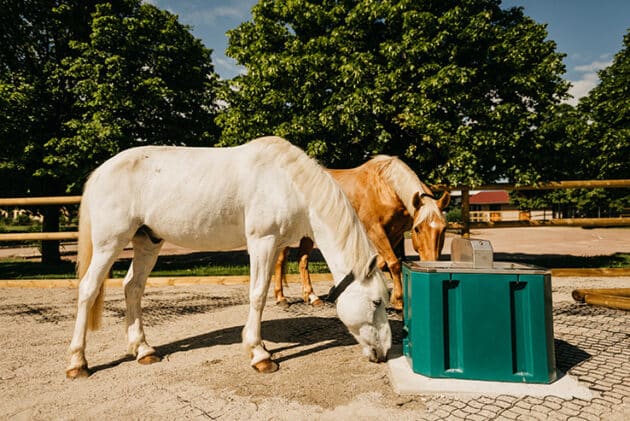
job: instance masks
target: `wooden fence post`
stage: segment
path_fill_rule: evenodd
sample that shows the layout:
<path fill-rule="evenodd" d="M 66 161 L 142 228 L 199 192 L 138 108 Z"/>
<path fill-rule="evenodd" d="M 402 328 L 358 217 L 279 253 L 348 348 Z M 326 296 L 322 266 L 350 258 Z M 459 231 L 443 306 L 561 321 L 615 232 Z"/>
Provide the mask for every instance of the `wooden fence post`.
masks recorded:
<path fill-rule="evenodd" d="M 462 212 L 462 221 L 463 225 L 462 232 L 462 237 L 466 238 L 470 238 L 470 205 L 469 200 L 470 196 L 468 187 L 464 187 L 461 189 L 462 197 L 462 202 L 461 206 Z"/>

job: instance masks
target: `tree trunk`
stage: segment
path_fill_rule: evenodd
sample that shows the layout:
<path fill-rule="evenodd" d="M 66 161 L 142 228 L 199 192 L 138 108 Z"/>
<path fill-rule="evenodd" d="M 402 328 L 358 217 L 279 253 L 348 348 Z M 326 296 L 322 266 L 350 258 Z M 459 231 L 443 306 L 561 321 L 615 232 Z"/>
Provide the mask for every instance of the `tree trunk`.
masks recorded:
<path fill-rule="evenodd" d="M 43 232 L 58 232 L 60 225 L 60 210 L 59 206 L 48 206 L 43 208 L 42 214 L 43 216 Z M 59 248 L 60 240 L 44 240 L 41 244 L 42 263 L 49 264 L 55 264 L 60 263 L 61 260 Z"/>

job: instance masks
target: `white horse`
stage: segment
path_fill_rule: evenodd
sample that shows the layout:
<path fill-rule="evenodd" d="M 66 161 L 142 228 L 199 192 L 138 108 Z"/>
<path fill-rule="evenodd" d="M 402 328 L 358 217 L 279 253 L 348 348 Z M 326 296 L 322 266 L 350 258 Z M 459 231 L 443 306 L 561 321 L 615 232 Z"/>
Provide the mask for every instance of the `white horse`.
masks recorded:
<path fill-rule="evenodd" d="M 300 149 L 278 137 L 264 137 L 241 146 L 229 148 L 142 147 L 126 150 L 110 159 L 94 171 L 86 184 L 80 210 L 78 272 L 80 280 L 77 317 L 70 349 L 71 357 L 66 373 L 69 378 L 89 376 L 85 353 L 87 328 L 98 328 L 102 311 L 104 279 L 121 250 L 131 241 L 135 254 L 124 280 L 128 350 L 142 364 L 161 360 L 145 339 L 140 302 L 147 279 L 164 241 L 198 250 L 228 250 L 246 246 L 250 255 L 250 302 L 249 313 L 242 333 L 243 345 L 251 359 L 250 364 L 260 372 L 272 372 L 278 368 L 261 340 L 261 319 L 274 266 L 280 250 L 306 236 L 315 239 L 332 273 L 335 285 L 329 296 L 337 302 L 337 315 L 363 348 L 363 353 L 372 361 L 384 361 L 391 344 L 391 332 L 385 310 L 388 294 L 383 274 L 376 266 L 376 254 L 359 219 L 343 192 L 326 172 Z"/>

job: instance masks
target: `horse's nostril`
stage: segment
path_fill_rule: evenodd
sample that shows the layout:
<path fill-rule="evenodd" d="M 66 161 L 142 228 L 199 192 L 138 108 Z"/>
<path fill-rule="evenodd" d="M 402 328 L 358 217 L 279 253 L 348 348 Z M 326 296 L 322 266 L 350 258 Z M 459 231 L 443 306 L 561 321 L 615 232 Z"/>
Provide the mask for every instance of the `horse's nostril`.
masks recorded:
<path fill-rule="evenodd" d="M 369 360 L 370 362 L 379 363 L 387 361 L 387 355 L 379 355 L 379 354 L 375 348 L 372 348 L 370 351 Z"/>

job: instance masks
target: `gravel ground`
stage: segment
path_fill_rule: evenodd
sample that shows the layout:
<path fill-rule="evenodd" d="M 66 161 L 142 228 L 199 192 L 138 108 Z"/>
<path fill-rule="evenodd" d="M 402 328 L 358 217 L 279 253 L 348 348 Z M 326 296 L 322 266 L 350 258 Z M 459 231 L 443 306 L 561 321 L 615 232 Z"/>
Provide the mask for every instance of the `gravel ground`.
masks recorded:
<path fill-rule="evenodd" d="M 570 300 L 570 291 L 576 287 L 618 287 L 630 285 L 630 278 L 560 278 L 553 282 L 555 344 L 558 368 L 576 377 L 598 394 L 593 400 L 499 396 L 396 395 L 391 387 L 387 365 L 370 363 L 362 357 L 359 347 L 336 317 L 333 306 L 314 308 L 299 302 L 298 284 L 289 284 L 288 293 L 294 305 L 282 310 L 270 301 L 264 312 L 262 331 L 267 345 L 280 365 L 280 371 L 270 375 L 258 374 L 251 369 L 240 345 L 240 335 L 247 309 L 247 285 L 207 285 L 148 288 L 143 301 L 148 339 L 164 358 L 162 362 L 149 366 L 141 366 L 125 355 L 124 324 L 124 299 L 121 287 L 107 290 L 103 329 L 88 335 L 87 357 L 93 373 L 88 379 L 66 381 L 64 373 L 74 318 L 76 289 L 6 288 L 0 290 L 0 335 L 3 339 L 3 355 L 0 361 L 0 419 L 316 419 L 471 419 L 628 419 L 630 412 L 630 312 L 579 305 Z M 396 344 L 400 344 L 402 323 L 398 315 L 392 314 L 390 320 Z M 320 291 L 328 289 L 328 282 L 318 282 L 314 287 Z"/>
<path fill-rule="evenodd" d="M 252 371 L 240 344 L 240 334 L 247 312 L 247 285 L 199 285 L 147 288 L 143 302 L 147 338 L 164 358 L 160 363 L 142 367 L 125 354 L 124 324 L 124 296 L 121 288 L 108 288 L 102 329 L 88 334 L 87 358 L 93 373 L 88 379 L 66 380 L 67 350 L 72 333 L 76 303 L 76 290 L 71 288 L 0 288 L 0 335 L 4 349 L 0 364 L 0 419 L 17 420 L 94 419 L 311 419 L 318 420 L 395 418 L 405 420 L 440 419 L 552 419 L 571 420 L 630 419 L 630 312 L 577 304 L 569 296 L 574 288 L 609 287 L 630 287 L 630 277 L 553 278 L 553 310 L 557 367 L 590 388 L 597 395 L 590 400 L 501 395 L 497 396 L 398 395 L 392 390 L 387 364 L 371 364 L 362 357 L 360 349 L 336 317 L 333 305 L 315 308 L 299 302 L 298 284 L 290 284 L 286 291 L 293 304 L 287 309 L 277 307 L 270 298 L 263 316 L 262 336 L 281 368 L 269 376 Z M 473 232 L 474 236 L 492 240 L 496 252 L 527 253 L 523 248 L 535 234 L 506 233 L 502 241 Z M 397 313 L 389 314 L 395 345 L 402 340 L 402 321 Z M 620 230 L 611 251 L 628 252 L 628 230 Z M 328 291 L 329 281 L 314 284 L 317 293 Z M 558 240 L 580 245 L 580 239 Z M 537 245 L 537 253 L 545 252 L 542 242 Z M 603 245 L 594 245 L 589 250 L 603 250 Z M 554 247 L 551 239 L 544 245 Z M 582 253 L 582 247 L 570 253 Z M 568 252 L 554 248 L 557 253 Z M 583 230 L 590 234 L 597 230 Z"/>

